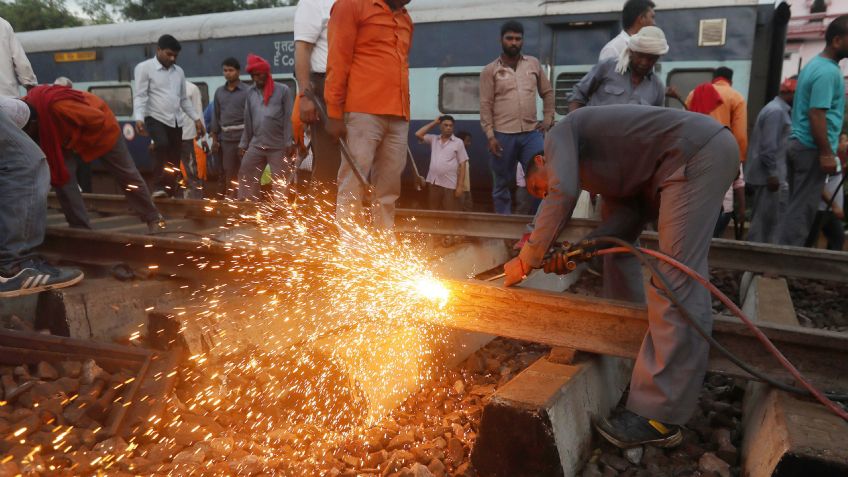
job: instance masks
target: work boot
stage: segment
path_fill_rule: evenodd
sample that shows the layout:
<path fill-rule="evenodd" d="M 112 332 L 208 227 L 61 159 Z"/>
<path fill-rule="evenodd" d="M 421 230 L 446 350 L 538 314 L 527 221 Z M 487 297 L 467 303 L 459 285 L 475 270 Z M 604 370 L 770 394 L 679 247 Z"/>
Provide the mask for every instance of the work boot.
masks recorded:
<path fill-rule="evenodd" d="M 603 419 L 595 423 L 595 428 L 607 441 L 620 448 L 624 449 L 647 444 L 665 448 L 676 447 L 682 443 L 683 436 L 679 426 L 664 424 L 658 421 L 640 416 L 628 410 L 625 410 L 607 419 Z"/>
<path fill-rule="evenodd" d="M 64 267 L 54 267 L 39 260 L 28 260 L 22 264 L 19 271 L 15 274 L 7 277 L 0 275 L 0 298 L 14 297 L 32 294 L 47 290 L 67 287 L 76 284 L 84 278 L 83 272 L 79 269 Z"/>
<path fill-rule="evenodd" d="M 148 230 L 149 233 L 154 233 L 164 231 L 166 228 L 166 222 L 164 217 L 160 214 L 155 218 L 147 222 Z"/>

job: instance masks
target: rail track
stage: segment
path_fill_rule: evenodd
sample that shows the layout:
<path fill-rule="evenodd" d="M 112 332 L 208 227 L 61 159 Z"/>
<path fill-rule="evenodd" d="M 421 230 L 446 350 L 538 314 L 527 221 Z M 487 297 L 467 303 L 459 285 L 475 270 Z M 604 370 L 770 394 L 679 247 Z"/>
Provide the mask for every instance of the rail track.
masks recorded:
<path fill-rule="evenodd" d="M 192 200 L 158 199 L 155 204 L 168 219 L 168 230 L 156 235 L 148 235 L 146 226 L 130 215 L 123 195 L 84 194 L 86 205 L 94 217 L 92 223 L 94 230 L 70 229 L 58 209 L 58 201 L 51 196 L 50 205 L 53 209 L 48 217 L 48 232 L 42 251 L 53 257 L 68 257 L 69 250 L 77 261 L 98 263 L 120 261 L 136 266 L 156 264 L 161 272 L 194 278 L 214 276 L 214 268 L 199 273 L 185 266 L 186 262 L 202 253 L 208 260 L 224 262 L 233 252 L 233 247 L 224 245 L 232 231 L 223 231 L 221 227 L 234 217 L 254 215 L 258 209 L 255 204 Z M 848 282 L 848 253 L 718 239 L 713 239 L 710 254 L 710 263 L 712 267 L 801 278 Z M 407 233 L 438 234 L 500 239 L 519 239 L 532 219 L 528 216 L 399 209 L 397 213 L 397 231 Z M 562 240 L 578 241 L 597 225 L 597 221 L 578 219 L 571 221 L 561 235 Z M 655 232 L 645 232 L 640 239 L 644 247 L 657 248 L 658 238 Z"/>

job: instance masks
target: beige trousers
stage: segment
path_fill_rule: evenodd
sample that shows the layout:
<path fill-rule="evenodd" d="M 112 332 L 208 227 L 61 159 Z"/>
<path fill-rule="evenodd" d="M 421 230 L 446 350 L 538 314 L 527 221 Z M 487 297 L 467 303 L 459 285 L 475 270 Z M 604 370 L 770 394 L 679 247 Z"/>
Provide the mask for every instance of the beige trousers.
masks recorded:
<path fill-rule="evenodd" d="M 371 209 L 371 223 L 376 229 L 391 230 L 394 223 L 395 203 L 401 193 L 401 175 L 405 166 L 409 126 L 409 122 L 401 117 L 352 112 L 346 114 L 345 121 L 347 129 L 347 145 L 353 161 L 365 178 L 369 179 L 374 191 L 374 202 Z M 369 221 L 362 204 L 365 192 L 346 160 L 342 159 L 338 174 L 338 193 L 336 211 L 336 222 L 339 227 L 344 229 L 347 224 L 367 225 Z"/>

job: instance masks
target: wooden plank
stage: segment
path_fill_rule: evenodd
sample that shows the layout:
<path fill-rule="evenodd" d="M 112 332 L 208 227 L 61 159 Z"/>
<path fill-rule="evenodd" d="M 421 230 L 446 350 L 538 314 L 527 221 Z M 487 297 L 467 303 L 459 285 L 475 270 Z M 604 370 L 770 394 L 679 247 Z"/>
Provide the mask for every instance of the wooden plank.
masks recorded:
<path fill-rule="evenodd" d="M 134 370 L 140 366 L 143 361 L 131 359 L 123 359 L 106 356 L 99 356 L 95 353 L 86 354 L 82 353 L 36 350 L 25 348 L 21 348 L 0 346 L 0 362 L 7 365 L 36 364 L 42 361 L 53 363 L 58 363 L 62 361 L 82 361 L 86 359 L 94 359 L 96 363 L 110 373 L 114 373 L 124 368 Z"/>
<path fill-rule="evenodd" d="M 38 333 L 1 329 L 0 334 L 0 345 L 15 348 L 26 348 L 45 351 L 86 355 L 94 358 L 103 357 L 108 357 L 120 360 L 136 360 L 140 364 L 151 352 L 147 350 L 114 344 L 89 341 Z"/>
<path fill-rule="evenodd" d="M 589 352 L 631 358 L 635 358 L 647 329 L 647 313 L 644 307 L 616 301 L 516 288 L 508 288 L 477 281 L 445 281 L 452 292 L 446 310 L 447 321 L 438 321 L 443 325 L 557 346 L 565 346 Z M 770 324 L 764 324 L 759 327 L 812 382 L 826 390 L 848 390 L 848 335 L 836 332 Z M 786 382 L 791 382 L 791 377 L 756 340 L 745 326 L 737 320 L 716 316 L 714 323 L 713 337 L 743 360 L 758 369 Z M 711 353 L 709 367 L 711 371 L 743 377 L 749 376 L 714 349 Z"/>

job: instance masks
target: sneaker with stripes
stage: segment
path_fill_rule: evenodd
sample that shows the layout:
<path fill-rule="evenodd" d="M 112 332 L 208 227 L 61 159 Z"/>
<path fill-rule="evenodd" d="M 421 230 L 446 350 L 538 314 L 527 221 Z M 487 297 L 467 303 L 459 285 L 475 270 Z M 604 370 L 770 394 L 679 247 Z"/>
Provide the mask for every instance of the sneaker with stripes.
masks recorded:
<path fill-rule="evenodd" d="M 21 266 L 20 272 L 10 277 L 0 276 L 0 297 L 13 297 L 27 295 L 47 290 L 66 287 L 76 284 L 83 279 L 84 275 L 81 270 L 63 267 L 54 267 L 43 262 L 30 261 Z"/>

